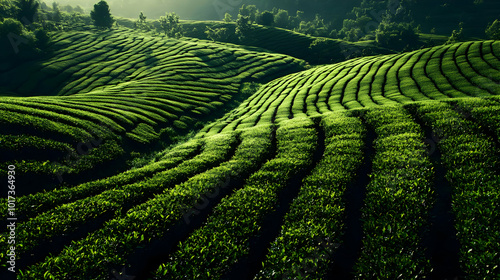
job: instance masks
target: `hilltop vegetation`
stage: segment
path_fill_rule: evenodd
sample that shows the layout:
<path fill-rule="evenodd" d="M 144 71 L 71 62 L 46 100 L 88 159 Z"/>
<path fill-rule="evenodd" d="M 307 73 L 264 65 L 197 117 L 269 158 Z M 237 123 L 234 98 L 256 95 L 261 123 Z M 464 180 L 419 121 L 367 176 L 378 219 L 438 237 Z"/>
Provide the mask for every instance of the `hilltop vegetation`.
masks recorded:
<path fill-rule="evenodd" d="M 498 71 L 500 64 L 498 64 L 500 45 L 498 41 L 480 41 L 454 44 L 394 55 L 364 57 L 330 65 L 317 67 L 274 80 L 266 85 L 229 114 L 214 123 L 201 129 L 209 135 L 234 129 L 299 117 L 315 116 L 333 111 L 341 111 L 366 107 L 411 103 L 417 101 L 441 100 L 451 98 L 476 97 L 485 97 L 500 94 Z"/>

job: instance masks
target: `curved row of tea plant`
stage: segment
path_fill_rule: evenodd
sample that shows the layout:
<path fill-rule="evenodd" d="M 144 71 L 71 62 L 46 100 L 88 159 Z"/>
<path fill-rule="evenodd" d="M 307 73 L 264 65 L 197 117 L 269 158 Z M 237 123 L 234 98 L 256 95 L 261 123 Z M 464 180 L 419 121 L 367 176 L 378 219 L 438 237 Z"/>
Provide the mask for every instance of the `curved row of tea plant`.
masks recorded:
<path fill-rule="evenodd" d="M 481 123 L 466 120 L 460 113 L 452 109 L 451 105 L 440 103 L 429 103 L 417 107 L 418 114 L 435 132 L 440 139 L 439 147 L 443 155 L 443 162 L 447 169 L 446 177 L 453 187 L 452 196 L 452 209 L 456 217 L 455 224 L 458 239 L 460 243 L 460 265 L 465 274 L 472 279 L 495 279 L 500 277 L 500 268 L 498 262 L 500 255 L 500 247 L 498 241 L 500 237 L 499 211 L 500 201 L 500 192 L 498 188 L 500 184 L 500 162 L 499 158 L 500 150 L 494 139 L 484 134 Z M 477 116 L 481 109 L 497 109 L 493 117 L 498 118 L 498 102 L 494 107 L 487 106 L 488 102 L 469 102 L 484 105 L 473 109 L 473 114 Z M 496 126 L 498 132 L 498 122 Z"/>
<path fill-rule="evenodd" d="M 434 197 L 432 188 L 434 172 L 424 144 L 424 135 L 422 130 L 409 114 L 401 107 L 386 106 L 379 109 L 368 111 L 364 118 L 377 135 L 375 142 L 375 156 L 373 160 L 373 170 L 371 176 L 371 181 L 368 185 L 362 213 L 364 238 L 360 257 L 355 265 L 354 274 L 357 279 L 368 279 L 382 275 L 390 279 L 409 279 L 419 275 L 428 275 L 431 270 L 430 262 L 426 257 L 422 242 L 421 234 L 428 226 L 428 214 L 434 202 Z"/>
<path fill-rule="evenodd" d="M 25 222 L 18 222 L 17 227 L 19 232 L 16 238 L 18 243 L 23 244 L 17 253 L 23 253 L 32 249 L 42 242 L 61 235 L 69 234 L 86 223 L 99 217 L 110 215 L 115 217 L 129 209 L 148 200 L 152 197 L 168 189 L 172 188 L 193 176 L 217 165 L 226 160 L 237 141 L 234 134 L 220 134 L 206 141 L 207 145 L 203 152 L 191 159 L 178 164 L 173 168 L 158 172 L 149 178 L 144 178 L 137 182 L 120 186 L 105 184 L 100 193 L 82 198 L 70 203 L 54 204 L 50 205 L 53 209 L 39 214 Z M 88 185 L 68 189 L 68 193 L 78 195 L 81 190 L 88 189 Z M 1 241 L 7 240 L 8 236 L 5 232 L 1 237 Z M 127 175 L 125 172 L 122 176 L 115 176 L 116 179 Z M 90 192 L 99 192 L 99 188 Z M 1 252 L 0 254 L 1 259 L 5 257 Z"/>
<path fill-rule="evenodd" d="M 288 181 L 295 175 L 312 163 L 312 158 L 317 141 L 316 132 L 310 119 L 298 120 L 281 123 L 276 133 L 278 144 L 276 157 L 264 164 L 260 170 L 250 176 L 243 188 L 235 192 L 229 197 L 222 200 L 215 208 L 212 214 L 201 228 L 193 233 L 188 239 L 180 244 L 178 250 L 171 255 L 171 261 L 160 266 L 156 274 L 158 279 L 180 279 L 186 277 L 190 279 L 205 279 L 212 278 L 219 279 L 235 265 L 250 253 L 249 240 L 252 236 L 258 235 L 264 218 L 277 207 L 279 191 L 287 186 Z"/>
<path fill-rule="evenodd" d="M 143 167 L 134 169 L 106 178 L 81 184 L 74 187 L 57 189 L 50 191 L 46 191 L 19 197 L 16 203 L 16 216 L 21 219 L 31 218 L 56 206 L 60 205 L 94 195 L 107 190 L 134 183 L 148 179 L 164 171 L 178 166 L 185 161 L 189 160 L 197 154 L 202 148 L 203 141 L 198 140 L 194 140 L 182 144 L 172 149 L 165 154 L 163 159 Z M 6 203 L 0 203 L 1 213 L 7 213 L 7 208 Z M 210 153 L 210 144 L 203 147 L 203 152 L 200 154 Z"/>
<path fill-rule="evenodd" d="M 331 256 L 332 252 L 342 240 L 345 223 L 345 202 L 343 198 L 348 185 L 352 180 L 363 159 L 364 138 L 366 133 L 364 126 L 358 117 L 350 117 L 344 113 L 325 114 L 322 120 L 321 125 L 326 132 L 325 149 L 324 155 L 310 175 L 304 179 L 303 184 L 297 197 L 293 202 L 283 222 L 280 234 L 272 243 L 261 270 L 254 279 L 299 279 L 306 276 L 312 279 L 322 279 L 328 271 L 332 261 Z"/>
<path fill-rule="evenodd" d="M 99 168 L 106 163 L 120 167 L 117 158 L 127 158 L 130 150 L 143 148 L 164 139 L 167 143 L 175 135 L 225 109 L 228 104 L 234 104 L 245 83 L 251 81 L 265 81 L 281 75 L 304 69 L 304 62 L 288 56 L 263 52 L 198 40 L 176 40 L 129 34 L 122 30 L 98 33 L 72 32 L 55 34 L 50 53 L 34 61 L 28 61 L 0 73 L 0 90 L 11 93 L 11 97 L 3 97 L 0 101 L 0 132 L 6 141 L 0 141 L 0 150 L 6 154 L 0 161 L 16 165 L 23 173 L 44 175 L 50 183 L 57 179 L 76 178 L 77 174 Z M 48 95 L 41 97 L 13 97 L 17 96 Z"/>
<path fill-rule="evenodd" d="M 351 276 L 361 278 L 384 275 L 407 278 L 428 276 L 432 268 L 422 243 L 423 233 L 430 222 L 429 216 L 433 202 L 433 171 L 424 145 L 422 129 L 404 108 L 411 108 L 439 133 L 440 138 L 452 141 L 440 143 L 449 178 L 457 191 L 454 197 L 457 228 L 461 245 L 461 262 L 467 277 L 497 275 L 494 260 L 500 250 L 495 246 L 498 192 L 494 188 L 498 179 L 495 154 L 500 151 L 494 143 L 498 124 L 488 124 L 480 118 L 482 111 L 496 119 L 500 98 L 458 99 L 369 108 L 350 112 L 329 113 L 322 116 L 321 128 L 326 132 L 325 152 L 311 174 L 302 181 L 297 197 L 290 203 L 290 209 L 278 223 L 281 230 L 265 247 L 270 249 L 256 261 L 263 264 L 260 271 L 253 271 L 255 279 L 289 279 L 306 276 L 312 279 L 322 279 L 339 260 L 333 257 L 346 238 L 345 189 L 351 184 L 363 158 L 363 145 L 373 145 L 364 141 L 366 129 L 372 130 L 378 137 L 374 143 L 375 157 L 364 159 L 372 162 L 373 168 L 362 210 L 362 246 Z M 153 246 L 171 231 L 177 230 L 204 215 L 208 216 L 201 225 L 175 242 L 175 249 L 162 259 L 163 265 L 154 272 L 159 279 L 188 275 L 200 279 L 216 279 L 229 275 L 249 258 L 254 260 L 255 240 L 260 240 L 270 223 L 263 223 L 278 207 L 279 194 L 289 191 L 289 178 L 310 166 L 317 137 L 312 118 L 297 118 L 277 124 L 277 156 L 264 163 L 273 152 L 272 126 L 257 126 L 198 138 L 162 154 L 167 157 L 156 163 L 112 177 L 107 181 L 90 182 L 74 188 L 76 199 L 71 199 L 71 188 L 60 190 L 62 198 L 54 206 L 49 206 L 50 191 L 39 207 L 31 196 L 19 198 L 47 211 L 38 215 L 27 210 L 33 218 L 18 225 L 20 252 L 42 254 L 36 247 L 53 238 L 81 229 L 101 215 L 108 213 L 107 221 L 82 239 L 75 239 L 60 252 L 56 251 L 40 262 L 22 269 L 21 279 L 106 278 L 112 268 L 127 266 L 130 256 L 143 247 Z M 228 144 L 233 134 L 242 139 L 233 157 L 228 160 Z M 465 126 L 450 126 L 463 122 L 471 132 L 456 136 Z M 494 139 L 476 135 L 482 130 L 491 134 Z M 465 114 L 470 111 L 471 120 L 464 120 L 460 113 Z M 468 144 L 475 152 L 461 152 Z M 460 172 L 474 167 L 475 172 Z M 487 170 L 479 175 L 479 167 Z M 149 179 L 139 180 L 146 173 Z M 471 202 L 482 206 L 475 209 Z M 216 156 L 219 163 L 211 162 Z"/>
<path fill-rule="evenodd" d="M 436 100 L 464 97 L 486 97 L 500 94 L 500 58 L 494 53 L 500 50 L 500 41 L 476 41 L 436 47 L 400 54 L 358 58 L 336 64 L 319 67 L 286 76 L 268 83 L 234 110 L 218 121 L 201 130 L 209 135 L 244 127 L 292 118 L 322 114 L 331 111 L 345 110 L 386 105 L 405 104 L 417 101 Z"/>
<path fill-rule="evenodd" d="M 189 207 L 195 209 L 200 199 L 207 199 L 204 194 L 210 194 L 221 188 L 231 188 L 231 180 L 240 177 L 244 177 L 258 169 L 259 163 L 264 161 L 271 151 L 271 135 L 272 129 L 268 126 L 241 132 L 241 142 L 232 158 L 216 167 L 195 175 L 183 183 L 165 189 L 162 193 L 143 203 L 139 203 L 125 213 L 105 223 L 103 227 L 80 240 L 76 240 L 58 255 L 48 257 L 42 262 L 29 267 L 20 279 L 46 278 L 55 279 L 73 277 L 77 276 L 83 279 L 99 279 L 107 277 L 110 265 L 124 265 L 128 255 L 132 253 L 138 247 L 154 240 L 159 239 L 175 225 L 189 219 L 190 214 Z M 218 142 L 214 138 L 212 142 Z"/>

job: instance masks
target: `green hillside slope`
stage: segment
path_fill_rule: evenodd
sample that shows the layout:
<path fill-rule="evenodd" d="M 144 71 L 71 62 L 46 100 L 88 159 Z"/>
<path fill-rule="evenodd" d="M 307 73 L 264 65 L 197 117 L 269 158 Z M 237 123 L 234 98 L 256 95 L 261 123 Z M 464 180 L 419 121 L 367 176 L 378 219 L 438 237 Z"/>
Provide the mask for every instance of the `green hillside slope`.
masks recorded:
<path fill-rule="evenodd" d="M 450 98 L 492 96 L 500 94 L 500 41 L 477 41 L 437 47 L 400 54 L 359 58 L 331 65 L 318 67 L 277 79 L 269 83 L 226 116 L 203 129 L 207 134 L 215 134 L 221 132 L 299 117 L 313 116 L 327 112 L 385 105 L 410 103 L 416 101 L 441 100 Z"/>
<path fill-rule="evenodd" d="M 273 80 L 224 117 L 206 126 L 189 141 L 157 153 L 155 162 L 99 180 L 91 180 L 75 186 L 21 196 L 16 201 L 16 255 L 19 261 L 19 279 L 105 279 L 119 276 L 158 279 L 437 279 L 496 279 L 500 277 L 498 258 L 500 251 L 499 201 L 500 167 L 500 43 L 495 41 L 461 43 L 400 54 L 361 58 L 299 72 Z M 6 266 L 9 252 L 6 241 L 10 234 L 6 228 L 0 233 L 0 259 Z M 70 137 L 87 131 L 82 123 L 82 130 L 68 129 L 61 136 Z M 93 92 L 56 98 L 93 97 Z M 0 202 L 0 212 L 8 213 L 6 199 Z M 48 116 L 36 120 L 41 123 L 51 120 Z M 103 88 L 102 93 L 117 87 L 111 85 Z"/>
<path fill-rule="evenodd" d="M 88 171 L 95 175 L 94 167 L 115 160 L 123 163 L 123 155 L 142 145 L 151 145 L 162 139 L 168 142 L 170 137 L 178 131 L 186 130 L 198 121 L 213 118 L 242 98 L 240 93 L 245 82 L 263 82 L 288 73 L 304 69 L 304 62 L 285 55 L 264 53 L 197 40 L 182 41 L 127 34 L 123 31 L 113 31 L 100 34 L 84 33 L 62 33 L 54 39 L 51 54 L 38 60 L 24 63 L 1 73 L 0 80 L 3 92 L 11 94 L 0 99 L 0 150 L 4 156 L 0 159 L 2 163 L 15 164 L 33 179 L 32 183 L 38 184 L 40 178 L 59 177 L 63 174 L 74 174 L 65 179 L 77 178 L 82 171 Z M 46 95 L 41 97 L 18 97 L 34 95 Z"/>

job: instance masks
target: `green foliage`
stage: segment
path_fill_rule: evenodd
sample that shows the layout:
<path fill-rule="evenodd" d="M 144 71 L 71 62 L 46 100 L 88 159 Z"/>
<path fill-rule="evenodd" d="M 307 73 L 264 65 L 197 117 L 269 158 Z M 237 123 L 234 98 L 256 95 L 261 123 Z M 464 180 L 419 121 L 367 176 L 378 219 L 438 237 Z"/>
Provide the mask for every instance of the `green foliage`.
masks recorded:
<path fill-rule="evenodd" d="M 62 10 L 68 13 L 72 13 L 74 12 L 74 8 L 70 5 L 66 5 L 62 7 Z"/>
<path fill-rule="evenodd" d="M 282 28 L 289 28 L 290 26 L 290 18 L 289 14 L 287 10 L 279 9 L 275 15 L 274 19 L 275 25 L 276 26 Z"/>
<path fill-rule="evenodd" d="M 73 10 L 75 13 L 84 14 L 84 10 L 83 9 L 80 5 L 76 5 L 73 9 Z"/>
<path fill-rule="evenodd" d="M 42 49 L 43 49 L 47 48 L 51 40 L 51 37 L 46 29 L 41 28 L 37 28 L 34 32 L 34 33 L 36 40 L 35 44 L 37 48 Z"/>
<path fill-rule="evenodd" d="M 0 1 L 0 20 L 4 20 L 6 18 L 15 18 L 17 15 L 17 11 L 18 7 L 14 4 L 12 0 L 2 0 L 4 1 Z"/>
<path fill-rule="evenodd" d="M 35 22 L 35 16 L 38 11 L 39 5 L 40 5 L 38 1 L 36 0 L 17 0 L 16 4 L 17 4 L 18 9 L 17 18 L 18 20 L 24 23 L 26 21 L 29 23 Z"/>
<path fill-rule="evenodd" d="M 206 139 L 206 146 L 204 152 L 192 159 L 184 162 L 174 168 L 166 170 L 157 174 L 145 182 L 140 182 L 105 191 L 97 196 L 78 201 L 45 213 L 27 223 L 26 227 L 40 226 L 43 232 L 36 232 L 22 231 L 26 235 L 18 237 L 30 245 L 37 239 L 46 238 L 58 233 L 71 231 L 76 225 L 81 224 L 87 219 L 108 213 L 115 216 L 94 234 L 89 235 L 84 239 L 77 241 L 62 251 L 60 255 L 53 258 L 48 258 L 42 263 L 32 266 L 28 273 L 27 278 L 39 278 L 49 271 L 53 274 L 65 278 L 69 274 L 78 275 L 79 279 L 95 278 L 99 279 L 107 277 L 107 267 L 111 262 L 117 265 L 123 261 L 121 254 L 131 254 L 136 247 L 146 243 L 162 235 L 165 230 L 184 216 L 183 207 L 198 199 L 205 193 L 225 179 L 227 175 L 227 167 L 212 168 L 221 164 L 229 155 L 236 141 L 234 134 L 226 134 Z M 126 215 L 119 214 L 121 209 L 128 204 L 133 206 Z M 237 162 L 242 165 L 251 165 L 252 161 L 245 160 Z M 246 152 L 243 156 L 256 157 Z M 148 199 L 146 203 L 136 203 Z M 98 261 L 106 258 L 107 262 Z M 242 174 L 236 171 L 235 175 Z M 179 188 L 175 187 L 182 182 Z M 100 249 L 96 250 L 97 245 Z"/>
<path fill-rule="evenodd" d="M 400 50 L 411 49 L 414 45 L 418 43 L 419 38 L 415 31 L 410 23 L 400 22 L 394 22 L 387 18 L 380 23 L 375 33 L 377 43 L 384 47 L 396 50 Z"/>
<path fill-rule="evenodd" d="M 254 29 L 251 23 L 250 18 L 249 16 L 238 15 L 238 18 L 236 22 L 236 34 L 240 42 L 245 43 L 251 42 L 252 40 L 251 33 Z"/>
<path fill-rule="evenodd" d="M 360 119 L 355 117 L 348 117 L 343 113 L 324 114 L 321 123 L 321 129 L 325 130 L 326 137 L 325 142 L 326 146 L 323 156 L 310 175 L 304 179 L 299 193 L 290 206 L 290 210 L 285 216 L 279 235 L 272 243 L 263 264 L 263 268 L 254 279 L 302 279 L 306 277 L 312 279 L 322 279 L 327 273 L 331 262 L 337 260 L 331 258 L 333 251 L 337 249 L 342 238 L 342 234 L 344 227 L 345 205 L 343 198 L 348 185 L 352 180 L 363 159 L 362 150 L 364 145 L 363 138 L 365 130 Z"/>
<path fill-rule="evenodd" d="M 298 32 L 310 35 L 322 37 L 326 37 L 329 36 L 330 32 L 330 24 L 324 22 L 324 19 L 318 14 L 316 14 L 315 19 L 312 21 L 301 21 L 299 27 L 295 30 Z"/>
<path fill-rule="evenodd" d="M 445 45 L 450 44 L 452 44 L 464 41 L 463 29 L 463 25 L 462 21 L 459 25 L 459 29 L 457 30 L 453 30 L 451 35 Z"/>
<path fill-rule="evenodd" d="M 259 24 L 267 26 L 272 26 L 274 23 L 274 14 L 268 11 L 263 11 L 259 16 L 257 21 L 258 23 Z"/>
<path fill-rule="evenodd" d="M 151 29 L 151 28 L 147 22 L 147 17 L 142 13 L 144 12 L 140 12 L 139 17 L 139 18 L 134 24 L 134 28 L 146 31 L 150 31 Z"/>
<path fill-rule="evenodd" d="M 247 5 L 243 4 L 241 8 L 239 10 L 238 18 L 241 16 L 248 17 L 249 21 L 250 25 L 251 24 L 255 23 L 259 15 L 259 12 L 256 6 L 254 5 Z"/>
<path fill-rule="evenodd" d="M 48 41 L 45 35 L 47 35 L 45 31 L 37 28 L 34 32 L 29 31 L 22 23 L 15 19 L 11 18 L 7 18 L 0 23 L 0 57 L 5 61 L 17 61 L 31 58 L 35 55 L 39 54 L 41 51 L 38 47 L 44 47 Z M 41 41 L 38 43 L 36 34 Z"/>
<path fill-rule="evenodd" d="M 126 134 L 138 142 L 145 144 L 148 144 L 159 139 L 159 135 L 154 129 L 154 128 L 149 125 L 144 123 L 141 123 L 135 128 L 130 132 Z"/>
<path fill-rule="evenodd" d="M 207 38 L 213 41 L 217 41 L 224 42 L 228 41 L 229 37 L 230 36 L 227 28 L 217 28 L 213 29 L 208 26 L 207 27 L 206 26 L 207 30 L 206 29 L 205 33 L 207 36 Z"/>
<path fill-rule="evenodd" d="M 0 22 L 0 33 L 2 37 L 6 37 L 9 33 L 13 33 L 17 35 L 22 35 L 25 30 L 25 29 L 20 21 L 10 18 L 8 18 Z"/>
<path fill-rule="evenodd" d="M 427 223 L 427 214 L 430 210 L 434 199 L 432 187 L 433 169 L 423 142 L 423 131 L 413 120 L 411 116 L 400 107 L 385 106 L 379 109 L 373 109 L 368 111 L 365 117 L 369 125 L 375 130 L 377 137 L 374 143 L 376 152 L 373 162 L 373 170 L 370 176 L 371 180 L 367 188 L 362 214 L 364 236 L 361 256 L 355 266 L 356 279 L 365 279 L 385 275 L 391 279 L 401 278 L 408 279 L 418 275 L 425 275 L 431 272 L 430 263 L 424 253 L 419 233 L 425 230 Z"/>
<path fill-rule="evenodd" d="M 93 20 L 95 26 L 99 28 L 111 28 L 114 22 L 114 20 L 111 15 L 109 7 L 106 1 L 102 0 L 101 1 L 94 5 L 94 9 L 90 12 L 91 19 Z"/>
<path fill-rule="evenodd" d="M 122 266 L 137 249 L 150 246 L 190 218 L 185 210 L 194 209 L 220 186 L 227 186 L 221 201 L 194 232 L 188 234 L 157 272 L 158 279 L 218 279 L 252 252 L 253 240 L 266 230 L 264 221 L 278 208 L 279 195 L 293 177 L 315 167 L 301 183 L 299 195 L 293 200 L 276 239 L 272 241 L 257 278 L 264 279 L 304 278 L 321 279 L 337 260 L 330 255 L 345 238 L 345 194 L 363 160 L 374 165 L 362 207 L 363 241 L 353 277 L 362 279 L 382 277 L 408 279 L 429 277 L 430 268 L 421 239 L 432 207 L 433 169 L 425 149 L 422 127 L 402 106 L 383 106 L 398 103 L 411 103 L 404 108 L 415 108 L 416 114 L 443 139 L 439 147 L 449 180 L 454 188 L 452 205 L 461 246 L 460 259 L 462 271 L 480 278 L 498 279 L 498 178 L 497 139 L 500 134 L 498 98 L 469 100 L 468 96 L 495 95 L 499 90 L 498 42 L 491 41 L 462 43 L 394 55 L 359 58 L 288 75 L 263 85 L 241 83 L 299 69 L 299 60 L 283 55 L 260 52 L 256 49 L 187 38 L 183 41 L 126 35 L 120 30 L 112 30 L 101 41 L 96 34 L 73 32 L 55 35 L 50 59 L 39 58 L 35 63 L 23 63 L 1 74 L 1 85 L 31 93 L 43 90 L 69 95 L 63 97 L 1 98 L 0 103 L 0 124 L 2 131 L 22 131 L 25 136 L 0 135 L 0 151 L 25 152 L 34 149 L 60 154 L 69 149 L 74 152 L 78 141 L 104 136 L 106 142 L 72 165 L 71 160 L 54 165 L 45 160 L 21 159 L 14 162 L 24 174 L 55 174 L 60 171 L 77 175 L 125 154 L 134 156 L 135 169 L 99 180 L 19 197 L 18 212 L 26 218 L 19 221 L 16 239 L 19 255 L 37 251 L 44 242 L 77 233 L 90 223 L 100 223 L 96 230 L 27 268 L 18 276 L 22 279 L 72 279 L 106 279 L 110 268 Z M 223 104 L 238 94 L 253 94 L 236 109 L 209 125 L 183 148 L 175 148 L 149 156 L 122 148 L 121 137 L 132 147 L 137 142 L 152 143 L 161 137 L 171 138 L 193 127 L 196 113 L 202 116 L 223 108 Z M 255 38 L 296 36 L 298 42 L 313 53 L 338 52 L 350 44 L 325 38 L 313 38 L 292 32 L 276 33 L 252 32 Z M 317 164 L 311 164 L 319 136 L 310 116 L 317 120 L 321 117 L 321 129 L 326 133 L 325 152 Z M 467 119 L 443 102 L 413 102 L 462 96 L 446 103 L 463 107 L 470 115 Z M 0 21 L 0 30 L 13 30 L 21 34 L 29 31 L 17 21 Z M 377 135 L 375 143 L 366 142 L 364 120 Z M 100 120 L 117 131 L 94 129 Z M 363 154 L 364 148 L 371 145 L 375 148 L 374 158 Z M 241 188 L 233 188 L 232 178 L 241 179 Z M 5 197 L 0 204 L 0 212 L 6 213 Z M 33 31 L 36 41 L 43 41 L 44 36 Z M 254 26 L 255 30 L 283 30 Z M 0 237 L 3 245 L 8 235 L 4 232 Z M 235 24 L 219 24 L 224 29 Z M 272 139 L 276 127 L 276 147 Z M 5 249 L 0 258 L 6 260 Z"/>
<path fill-rule="evenodd" d="M 59 7 L 58 3 L 54 2 L 53 1 L 52 8 L 52 20 L 56 22 L 61 22 L 63 18 L 63 17 L 59 8 Z"/>
<path fill-rule="evenodd" d="M 457 238 L 460 245 L 460 267 L 465 274 L 477 276 L 486 279 L 494 279 L 500 277 L 500 271 L 497 260 L 500 252 L 500 247 L 497 241 L 500 237 L 500 227 L 498 223 L 498 201 L 499 197 L 498 186 L 500 179 L 498 172 L 500 164 L 499 158 L 495 155 L 498 151 L 493 139 L 483 134 L 482 129 L 483 124 L 466 119 L 462 115 L 447 104 L 439 103 L 429 103 L 418 106 L 417 112 L 421 119 L 433 129 L 440 141 L 438 146 L 442 154 L 443 162 L 447 169 L 446 177 L 454 189 L 459 191 L 452 192 L 452 209 L 456 218 L 454 224 L 457 231 Z M 472 113 L 475 118 L 481 119 L 481 107 L 495 110 L 491 103 L 479 100 L 475 102 L 469 102 L 465 100 L 458 103 L 468 109 L 476 107 L 480 110 Z M 495 123 L 496 129 L 499 129 L 498 123 Z M 497 113 L 491 116 L 498 117 Z"/>
<path fill-rule="evenodd" d="M 338 49 L 338 42 L 325 38 L 317 38 L 310 44 L 309 48 L 311 51 L 311 63 L 319 64 L 322 63 L 329 62 L 333 62 L 333 56 L 330 61 L 325 61 L 325 58 L 332 54 L 332 50 Z"/>
<path fill-rule="evenodd" d="M 182 26 L 179 22 L 179 16 L 174 13 L 166 13 L 166 14 L 167 15 L 160 17 L 159 21 L 160 23 L 161 29 L 164 33 L 166 35 L 171 38 L 181 38 L 183 35 Z"/>
<path fill-rule="evenodd" d="M 140 12 L 139 18 L 139 22 L 142 23 L 144 23 L 145 25 L 147 17 L 145 16 L 144 16 L 143 12 Z"/>
<path fill-rule="evenodd" d="M 183 243 L 179 250 L 172 256 L 171 260 L 160 267 L 157 272 L 158 279 L 177 279 L 181 277 L 196 278 L 211 278 L 219 279 L 229 270 L 232 265 L 248 255 L 248 246 L 250 238 L 259 234 L 263 218 L 277 207 L 279 191 L 286 187 L 289 180 L 295 175 L 312 163 L 311 159 L 317 143 L 316 131 L 312 127 L 312 121 L 307 119 L 282 122 L 276 133 L 278 144 L 277 156 L 263 164 L 260 170 L 252 174 L 243 187 L 215 207 L 214 212 L 203 227 L 193 233 L 191 237 Z M 253 139 L 247 139 L 243 138 L 245 142 L 251 140 L 249 144 L 245 143 L 245 156 L 256 158 L 250 161 L 257 162 L 256 167 L 262 161 L 265 150 L 270 148 L 268 133 L 261 133 L 259 137 L 254 134 Z M 245 163 L 239 170 L 248 170 Z M 186 261 L 190 262 L 191 266 L 182 266 Z M 239 166 L 239 161 L 231 164 Z M 257 145 L 264 148 L 256 149 Z"/>
<path fill-rule="evenodd" d="M 495 20 L 492 24 L 487 27 L 485 31 L 486 36 L 490 39 L 496 40 L 500 40 L 500 22 L 499 20 Z"/>
<path fill-rule="evenodd" d="M 227 23 L 233 22 L 233 20 L 231 14 L 227 13 L 225 13 L 223 21 Z"/>

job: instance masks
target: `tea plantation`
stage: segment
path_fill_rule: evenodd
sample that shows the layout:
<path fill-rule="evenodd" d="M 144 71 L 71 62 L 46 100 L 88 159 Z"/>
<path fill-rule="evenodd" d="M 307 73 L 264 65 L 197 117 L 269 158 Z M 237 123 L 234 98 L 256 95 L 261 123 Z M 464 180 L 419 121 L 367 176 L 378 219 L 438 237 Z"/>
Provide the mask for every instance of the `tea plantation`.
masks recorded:
<path fill-rule="evenodd" d="M 16 165 L 18 169 L 33 179 L 25 184 L 51 183 L 63 180 L 74 181 L 83 176 L 90 176 L 107 165 L 119 167 L 130 151 L 153 145 L 160 140 L 168 141 L 172 135 L 181 134 L 202 120 L 213 119 L 213 115 L 230 107 L 238 98 L 244 83 L 267 81 L 277 76 L 304 69 L 305 62 L 285 55 L 246 50 L 238 47 L 197 40 L 170 40 L 130 34 L 124 30 L 98 34 L 79 32 L 59 34 L 55 39 L 50 53 L 36 61 L 29 61 L 0 73 L 0 82 L 3 91 L 12 96 L 0 98 L 0 150 L 4 155 L 0 161 Z M 16 96 L 31 96 L 25 98 L 11 97 Z"/>
<path fill-rule="evenodd" d="M 246 81 L 268 81 L 233 110 L 207 124 L 191 139 L 158 152 L 148 165 L 44 191 L 44 186 L 16 199 L 16 253 L 20 279 L 172 279 L 500 279 L 500 229 L 500 41 L 473 41 L 435 47 L 406 53 L 363 57 L 308 69 L 301 60 L 280 54 L 199 40 L 162 40 L 117 32 L 99 35 L 81 33 L 64 33 L 55 40 L 51 57 L 3 70 L 0 83 L 11 96 L 0 99 L 0 151 L 7 156 L 2 163 L 15 165 L 19 178 L 32 174 L 57 175 L 61 168 L 65 173 L 96 172 L 137 145 L 151 145 L 172 127 L 189 127 L 197 120 L 224 108 L 239 92 Z M 78 154 L 81 143 L 90 143 L 96 147 L 73 164 L 61 160 L 69 152 Z M 3 228 L 0 236 L 2 265 L 7 265 L 9 233 Z M 3 198 L 0 208 L 7 214 L 7 202 Z"/>

